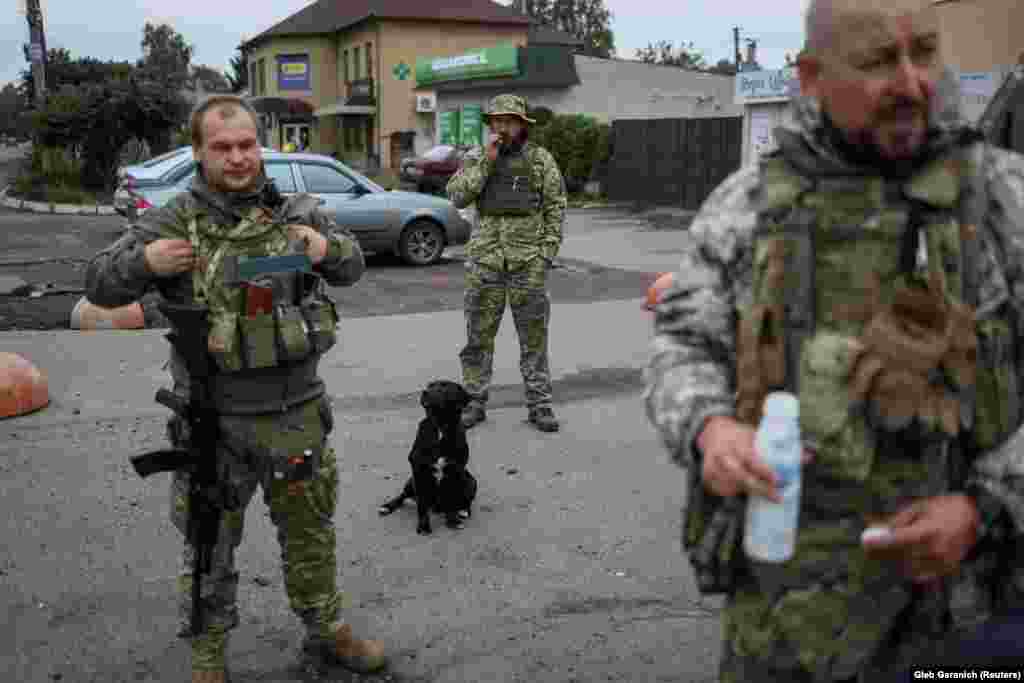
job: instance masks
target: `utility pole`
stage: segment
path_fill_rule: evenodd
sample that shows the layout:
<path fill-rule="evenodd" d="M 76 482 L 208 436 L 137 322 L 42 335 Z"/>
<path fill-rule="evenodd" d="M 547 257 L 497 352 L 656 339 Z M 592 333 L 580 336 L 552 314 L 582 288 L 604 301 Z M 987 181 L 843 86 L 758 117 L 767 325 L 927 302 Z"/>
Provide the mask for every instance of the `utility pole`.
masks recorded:
<path fill-rule="evenodd" d="M 28 55 L 31 65 L 34 87 L 34 97 L 37 108 L 42 108 L 45 101 L 46 84 L 45 75 L 45 69 L 47 53 L 40 0 L 24 0 L 26 17 L 30 31 L 30 44 L 28 48 Z"/>
<path fill-rule="evenodd" d="M 734 58 L 735 66 L 738 73 L 741 69 L 742 63 L 742 57 L 740 47 L 740 34 L 741 28 L 737 26 L 733 28 L 734 40 Z"/>

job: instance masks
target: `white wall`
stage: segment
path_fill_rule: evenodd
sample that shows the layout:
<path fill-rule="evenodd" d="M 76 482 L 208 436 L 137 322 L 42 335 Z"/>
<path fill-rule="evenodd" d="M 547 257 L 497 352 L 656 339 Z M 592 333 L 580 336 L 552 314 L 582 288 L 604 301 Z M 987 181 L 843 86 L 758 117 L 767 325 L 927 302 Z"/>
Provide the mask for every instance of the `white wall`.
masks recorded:
<path fill-rule="evenodd" d="M 527 97 L 530 107 L 546 107 L 559 114 L 586 114 L 608 124 L 615 119 L 640 118 L 699 118 L 743 115 L 743 107 L 734 103 L 734 77 L 695 73 L 672 67 L 651 65 L 633 61 L 595 58 L 575 55 L 576 67 L 581 83 L 570 88 L 524 89 L 515 92 Z M 475 89 L 456 93 L 437 93 L 438 112 L 468 105 L 481 105 L 485 111 L 490 98 L 507 90 Z M 439 119 L 435 117 L 433 139 L 439 141 Z M 417 149 L 423 136 L 417 134 Z"/>

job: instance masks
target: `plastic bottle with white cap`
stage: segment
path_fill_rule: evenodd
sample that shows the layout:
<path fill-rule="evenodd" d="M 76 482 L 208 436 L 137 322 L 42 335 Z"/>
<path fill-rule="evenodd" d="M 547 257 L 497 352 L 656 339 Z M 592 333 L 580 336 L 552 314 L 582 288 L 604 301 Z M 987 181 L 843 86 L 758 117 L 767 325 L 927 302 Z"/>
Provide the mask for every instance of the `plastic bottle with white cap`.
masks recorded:
<path fill-rule="evenodd" d="M 794 554 L 799 516 L 801 485 L 801 466 L 802 446 L 799 423 L 799 401 L 793 393 L 775 392 L 768 395 L 764 405 L 763 416 L 755 437 L 755 448 L 759 458 L 774 470 L 782 503 L 776 503 L 763 497 L 751 495 L 747 502 L 744 549 L 750 559 L 777 564 L 788 560 Z"/>

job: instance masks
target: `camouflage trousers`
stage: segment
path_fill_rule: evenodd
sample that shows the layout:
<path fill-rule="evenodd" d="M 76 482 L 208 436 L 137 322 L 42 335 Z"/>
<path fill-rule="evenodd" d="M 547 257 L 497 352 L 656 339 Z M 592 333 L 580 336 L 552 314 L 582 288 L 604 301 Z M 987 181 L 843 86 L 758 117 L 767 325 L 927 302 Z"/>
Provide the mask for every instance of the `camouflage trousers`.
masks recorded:
<path fill-rule="evenodd" d="M 285 588 L 291 607 L 305 625 L 309 638 L 333 634 L 344 600 L 336 585 L 336 540 L 334 522 L 338 484 L 336 453 L 326 442 L 332 426 L 331 408 L 325 399 L 317 399 L 280 414 L 246 416 L 222 416 L 219 423 L 225 438 L 217 447 L 223 471 L 239 494 L 242 508 L 223 514 L 210 572 L 202 577 L 201 596 L 205 616 L 206 632 L 192 639 L 192 665 L 195 670 L 223 668 L 227 633 L 238 624 L 237 597 L 239 574 L 235 565 L 235 552 L 242 540 L 245 510 L 259 485 L 276 531 L 281 553 Z M 297 482 L 276 479 L 267 458 L 262 456 L 269 447 L 289 453 L 323 447 L 319 470 L 313 479 Z M 171 484 L 171 519 L 182 535 L 186 534 L 188 514 L 188 473 L 176 472 Z M 191 603 L 193 548 L 186 543 L 178 582 L 183 635 L 187 632 Z"/>
<path fill-rule="evenodd" d="M 932 665 L 935 648 L 951 633 L 948 587 L 942 582 L 921 588 L 906 584 L 891 586 L 876 593 L 855 591 L 842 579 L 791 589 L 765 591 L 751 574 L 744 572 L 726 604 L 722 619 L 724 636 L 719 677 L 720 683 L 869 683 L 905 680 L 904 671 Z"/>
<path fill-rule="evenodd" d="M 550 317 L 550 301 L 546 289 L 548 264 L 538 257 L 520 269 L 494 270 L 467 260 L 464 307 L 467 330 L 467 343 L 460 353 L 464 387 L 476 403 L 486 406 L 492 376 L 495 341 L 507 302 L 511 309 L 520 347 L 520 369 L 524 381 L 527 406 L 551 405 L 552 394 L 548 355 L 548 333 Z"/>

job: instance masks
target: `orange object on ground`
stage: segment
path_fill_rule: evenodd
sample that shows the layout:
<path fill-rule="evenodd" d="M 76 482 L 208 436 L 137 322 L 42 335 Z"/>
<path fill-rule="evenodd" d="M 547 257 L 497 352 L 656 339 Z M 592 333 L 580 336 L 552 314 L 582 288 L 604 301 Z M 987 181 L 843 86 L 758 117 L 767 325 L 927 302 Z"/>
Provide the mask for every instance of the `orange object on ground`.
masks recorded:
<path fill-rule="evenodd" d="M 16 354 L 4 352 L 0 354 L 0 417 L 4 418 L 28 413 L 39 409 L 49 404 L 48 383 L 46 375 L 28 360 Z"/>
<path fill-rule="evenodd" d="M 91 303 L 83 296 L 75 306 L 70 315 L 70 329 L 89 330 L 112 329 L 145 329 L 145 319 L 142 305 L 138 302 L 115 308 L 104 308 Z"/>
<path fill-rule="evenodd" d="M 654 306 L 659 302 L 661 294 L 670 287 L 673 281 L 673 272 L 660 273 L 658 277 L 647 290 L 646 299 L 642 307 L 646 310 L 653 310 Z"/>

